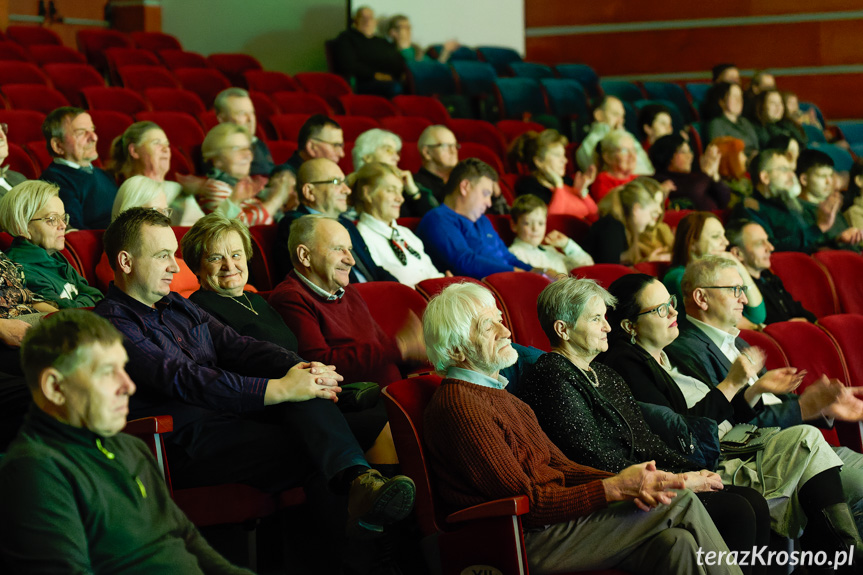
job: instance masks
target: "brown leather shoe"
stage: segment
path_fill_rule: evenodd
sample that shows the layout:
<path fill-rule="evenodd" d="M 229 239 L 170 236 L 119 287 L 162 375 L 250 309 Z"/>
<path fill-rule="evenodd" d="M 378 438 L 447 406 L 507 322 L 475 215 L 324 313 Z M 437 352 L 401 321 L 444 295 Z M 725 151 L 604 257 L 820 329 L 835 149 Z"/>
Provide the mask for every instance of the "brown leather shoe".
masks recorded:
<path fill-rule="evenodd" d="M 374 469 L 370 469 L 352 481 L 349 492 L 348 509 L 348 535 L 360 538 L 376 537 L 382 534 L 385 526 L 404 519 L 412 510 L 415 498 L 415 484 L 410 478 L 400 475 L 387 479 Z"/>

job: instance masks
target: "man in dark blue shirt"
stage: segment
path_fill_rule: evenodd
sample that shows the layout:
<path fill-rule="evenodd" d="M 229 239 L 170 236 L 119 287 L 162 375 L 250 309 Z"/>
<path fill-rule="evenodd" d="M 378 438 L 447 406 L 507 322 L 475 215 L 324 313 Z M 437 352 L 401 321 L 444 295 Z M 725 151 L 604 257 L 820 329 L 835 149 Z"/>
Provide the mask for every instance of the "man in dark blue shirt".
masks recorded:
<path fill-rule="evenodd" d="M 335 405 L 341 379 L 334 367 L 302 360 L 299 356 L 274 344 L 242 336 L 188 300 L 169 291 L 172 277 L 178 270 L 174 255 L 178 246 L 168 218 L 153 210 L 137 208 L 124 212 L 107 228 L 104 238 L 108 259 L 116 275 L 106 298 L 94 311 L 110 320 L 124 335 L 129 362 L 127 370 L 140 391 L 132 405 L 133 417 L 166 413 L 174 416 L 174 432 L 167 440 L 175 486 L 189 486 L 238 482 L 273 491 L 302 484 L 312 472 L 319 472 L 335 491 L 350 492 L 348 504 L 350 527 L 380 533 L 384 526 L 404 518 L 412 507 L 415 489 L 411 480 L 401 475 L 388 480 L 370 467 L 339 409 Z"/>

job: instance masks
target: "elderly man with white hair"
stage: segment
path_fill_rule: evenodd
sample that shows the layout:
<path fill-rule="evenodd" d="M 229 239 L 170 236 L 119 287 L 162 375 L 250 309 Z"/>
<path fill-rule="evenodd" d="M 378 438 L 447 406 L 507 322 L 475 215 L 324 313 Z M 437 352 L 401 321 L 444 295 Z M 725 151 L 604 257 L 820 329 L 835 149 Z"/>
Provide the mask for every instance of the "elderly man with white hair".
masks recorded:
<path fill-rule="evenodd" d="M 381 129 L 375 128 L 362 133 L 355 141 L 352 156 L 355 173 L 359 171 L 363 166 L 371 162 L 378 162 L 398 168 L 402 146 L 401 138 L 395 133 Z M 400 217 L 422 217 L 425 213 L 439 205 L 430 189 L 417 185 L 413 176 L 409 171 L 398 169 L 399 175 L 403 188 L 404 202 L 401 206 Z"/>
<path fill-rule="evenodd" d="M 518 360 L 491 292 L 477 284 L 462 283 L 448 287 L 429 303 L 423 319 L 423 331 L 429 357 L 438 373 L 446 376 L 426 410 L 424 418 L 429 461 L 438 481 L 437 491 L 447 506 L 463 508 L 499 498 L 526 495 L 531 509 L 523 518 L 528 565 L 532 573 L 550 573 L 575 570 L 618 568 L 633 573 L 741 573 L 736 565 L 700 565 L 696 553 L 729 551 L 701 503 L 672 474 L 657 470 L 653 461 L 628 467 L 617 475 L 570 462 L 546 436 L 529 407 L 506 391 L 507 380 L 498 375 L 500 371 Z"/>

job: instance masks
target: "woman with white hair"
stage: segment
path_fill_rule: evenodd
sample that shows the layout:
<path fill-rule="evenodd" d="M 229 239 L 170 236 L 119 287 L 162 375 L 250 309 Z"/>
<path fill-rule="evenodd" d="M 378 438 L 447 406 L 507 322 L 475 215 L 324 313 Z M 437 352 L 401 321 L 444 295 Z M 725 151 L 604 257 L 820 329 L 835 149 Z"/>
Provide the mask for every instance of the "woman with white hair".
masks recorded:
<path fill-rule="evenodd" d="M 20 266 L 24 274 L 27 288 L 44 299 L 55 302 L 61 308 L 92 307 L 103 298 L 99 290 L 89 285 L 60 252 L 65 248 L 65 238 L 69 217 L 59 196 L 59 187 L 54 184 L 42 181 L 26 181 L 12 188 L 0 201 L 0 228 L 15 237 L 7 253 L 8 257 Z"/>
<path fill-rule="evenodd" d="M 245 127 L 226 122 L 216 126 L 209 131 L 202 144 L 202 156 L 208 170 L 207 180 L 202 186 L 197 197 L 199 203 L 205 214 L 219 210 L 227 215 L 234 209 L 239 208 L 239 213 L 235 216 L 248 225 L 270 225 L 288 198 L 289 190 L 285 187 L 276 187 L 265 200 L 258 196 L 264 188 L 249 176 L 253 157 L 251 135 Z"/>
<path fill-rule="evenodd" d="M 590 187 L 590 194 L 597 203 L 613 188 L 629 183 L 637 177 L 635 171 L 637 162 L 636 149 L 639 145 L 629 133 L 621 129 L 610 132 L 601 140 L 594 153 L 599 172 L 596 179 Z"/>
<path fill-rule="evenodd" d="M 402 147 L 402 142 L 398 135 L 388 131 L 375 128 L 362 133 L 355 141 L 352 155 L 354 170 L 358 171 L 366 164 L 370 162 L 379 162 L 396 167 L 398 176 L 402 183 L 405 197 L 400 212 L 400 217 L 422 217 L 425 213 L 439 205 L 431 191 L 416 184 L 411 173 L 397 168 L 400 158 L 399 153 Z"/>
<path fill-rule="evenodd" d="M 170 218 L 173 211 L 168 205 L 167 199 L 164 189 L 164 182 L 159 182 L 141 174 L 129 178 L 121 185 L 115 198 L 111 216 L 112 222 L 123 212 L 134 207 L 142 207 L 156 210 Z M 197 289 L 198 285 L 197 278 L 182 259 L 178 257 L 177 262 L 180 271 L 174 275 L 170 290 L 187 297 Z M 108 260 L 107 256 L 104 252 L 96 268 L 96 285 L 102 292 L 106 292 L 110 283 L 113 279 L 114 273 Z"/>
<path fill-rule="evenodd" d="M 392 165 L 379 162 L 372 162 L 363 165 L 358 171 L 350 175 L 347 182 L 352 188 L 350 201 L 357 209 L 359 213 L 357 228 L 365 241 L 374 261 L 397 278 L 399 282 L 413 287 L 420 281 L 431 278 L 443 277 L 424 250 L 423 242 L 407 228 L 395 223 L 404 202 L 402 172 Z"/>

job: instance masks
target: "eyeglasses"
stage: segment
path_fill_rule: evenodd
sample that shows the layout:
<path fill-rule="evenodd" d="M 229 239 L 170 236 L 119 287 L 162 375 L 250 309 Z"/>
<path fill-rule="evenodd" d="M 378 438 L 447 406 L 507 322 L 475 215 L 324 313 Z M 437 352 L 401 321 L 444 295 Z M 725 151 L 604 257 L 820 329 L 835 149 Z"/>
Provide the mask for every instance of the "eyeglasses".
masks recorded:
<path fill-rule="evenodd" d="M 160 213 L 164 215 L 165 216 L 170 218 L 173 213 L 173 209 L 169 207 L 165 208 L 160 208 L 152 207 L 149 209 L 151 209 Z"/>
<path fill-rule="evenodd" d="M 639 316 L 647 314 L 654 313 L 659 317 L 664 318 L 668 316 L 670 309 L 676 309 L 677 305 L 677 300 L 676 295 L 671 295 L 670 299 L 665 303 L 659 305 L 652 309 L 641 312 L 636 315 Z"/>
<path fill-rule="evenodd" d="M 319 138 L 313 137 L 309 139 L 335 147 L 333 148 L 341 148 L 343 149 L 345 145 L 343 142 L 330 142 Z"/>
<path fill-rule="evenodd" d="M 728 289 L 732 290 L 733 297 L 738 298 L 743 294 L 745 294 L 748 290 L 748 286 L 740 285 L 733 286 L 700 286 L 704 289 Z"/>
<path fill-rule="evenodd" d="M 336 186 L 344 184 L 347 180 L 344 178 L 334 178 L 329 180 L 315 181 L 308 182 L 309 184 L 316 185 L 334 185 Z"/>
<path fill-rule="evenodd" d="M 70 220 L 70 216 L 67 212 L 61 215 L 53 214 L 43 218 L 39 218 L 31 219 L 30 222 L 44 221 L 48 225 L 52 227 L 59 227 L 61 221 L 66 225 L 68 225 Z"/>
<path fill-rule="evenodd" d="M 440 143 L 436 144 L 432 144 L 425 147 L 432 148 L 453 149 L 458 150 L 462 147 L 459 143 Z"/>
<path fill-rule="evenodd" d="M 222 149 L 233 153 L 240 152 L 252 152 L 252 150 L 251 146 L 229 146 Z"/>

